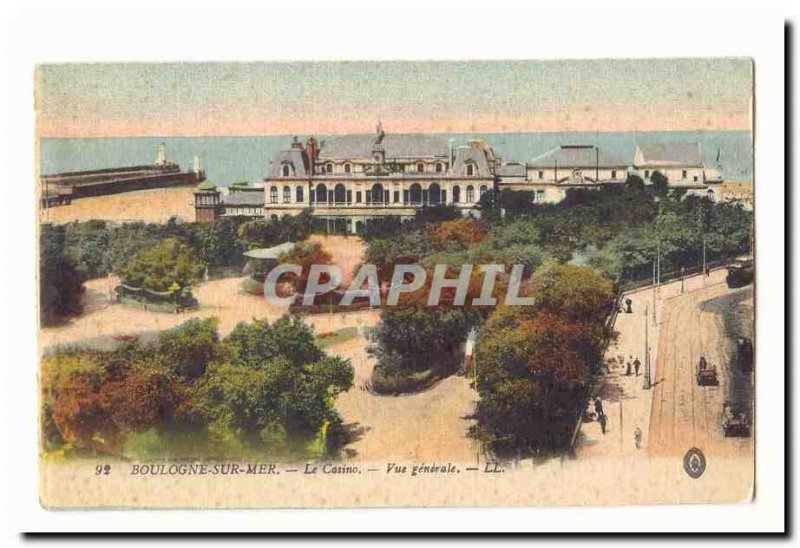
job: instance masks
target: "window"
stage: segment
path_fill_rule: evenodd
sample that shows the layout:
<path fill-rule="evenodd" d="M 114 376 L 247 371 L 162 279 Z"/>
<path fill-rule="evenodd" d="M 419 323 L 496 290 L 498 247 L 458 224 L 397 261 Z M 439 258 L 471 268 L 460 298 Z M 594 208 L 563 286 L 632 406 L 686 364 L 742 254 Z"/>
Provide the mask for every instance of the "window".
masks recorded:
<path fill-rule="evenodd" d="M 328 174 L 332 174 L 333 172 L 333 164 L 329 163 L 325 165 L 325 172 Z"/>
<path fill-rule="evenodd" d="M 617 171 L 616 170 L 612 170 L 611 173 L 611 177 L 612 179 L 616 179 L 617 175 Z"/>
<path fill-rule="evenodd" d="M 300 203 L 304 202 L 304 191 L 302 186 L 297 186 L 296 189 L 296 202 Z"/>
<path fill-rule="evenodd" d="M 286 203 L 290 203 L 291 201 L 291 190 L 289 186 L 284 186 L 283 191 L 283 202 Z"/>
<path fill-rule="evenodd" d="M 405 172 L 406 168 L 405 164 L 399 164 L 398 167 L 399 172 Z"/>
<path fill-rule="evenodd" d="M 453 194 L 453 202 L 455 203 L 459 203 L 460 201 L 460 188 L 457 184 L 456 186 L 454 186 L 452 190 Z"/>
<path fill-rule="evenodd" d="M 396 189 L 393 193 L 393 201 L 394 203 L 398 203 L 400 200 L 400 192 L 397 190 Z"/>
<path fill-rule="evenodd" d="M 543 179 L 543 172 L 544 171 L 540 170 L 538 172 L 538 177 L 539 179 Z"/>
<path fill-rule="evenodd" d="M 474 174 L 474 167 L 472 164 L 468 164 L 466 169 L 467 173 L 466 172 L 467 176 L 473 176 Z"/>
<path fill-rule="evenodd" d="M 698 176 L 696 175 L 693 177 L 693 181 L 696 182 L 698 181 Z"/>
<path fill-rule="evenodd" d="M 425 171 L 423 163 L 418 163 L 417 166 L 417 172 L 422 173 Z"/>
<path fill-rule="evenodd" d="M 645 170 L 645 178 L 649 178 L 650 176 L 650 172 L 649 170 Z"/>
<path fill-rule="evenodd" d="M 278 190 L 276 186 L 272 186 L 270 190 L 270 202 L 273 203 L 277 203 L 278 201 Z"/>
<path fill-rule="evenodd" d="M 349 164 L 344 164 L 344 171 L 346 174 L 350 174 L 351 172 L 351 165 Z"/>
<path fill-rule="evenodd" d="M 356 191 L 356 203 L 361 203 L 362 201 L 362 192 L 360 191 Z"/>
<path fill-rule="evenodd" d="M 481 185 L 480 188 L 479 193 L 480 191 L 480 196 L 482 196 L 488 191 L 488 187 L 485 185 Z"/>
<path fill-rule="evenodd" d="M 466 203 L 470 203 L 474 202 L 474 189 L 472 185 L 468 185 L 466 188 Z"/>
<path fill-rule="evenodd" d="M 682 179 L 686 179 L 687 177 L 687 170 L 682 170 Z"/>
<path fill-rule="evenodd" d="M 290 169 L 289 165 L 283 165 L 282 168 L 282 175 L 285 177 L 289 177 L 290 175 Z"/>
<path fill-rule="evenodd" d="M 435 171 L 440 174 L 443 170 L 443 165 L 440 163 L 436 163 L 435 167 Z"/>

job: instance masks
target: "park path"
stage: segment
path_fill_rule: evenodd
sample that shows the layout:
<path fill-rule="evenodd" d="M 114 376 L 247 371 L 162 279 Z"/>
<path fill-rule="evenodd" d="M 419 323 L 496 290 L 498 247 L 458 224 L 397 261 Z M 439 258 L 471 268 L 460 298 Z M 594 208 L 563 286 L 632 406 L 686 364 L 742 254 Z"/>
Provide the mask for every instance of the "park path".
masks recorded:
<path fill-rule="evenodd" d="M 475 421 L 467 418 L 473 413 L 478 396 L 465 376 L 451 376 L 442 380 L 429 389 L 419 393 L 396 396 L 377 395 L 365 389 L 374 368 L 374 360 L 366 352 L 367 341 L 363 335 L 327 348 L 328 352 L 350 359 L 353 363 L 355 374 L 354 387 L 337 398 L 336 407 L 354 438 L 344 449 L 347 460 L 365 462 L 447 462 L 474 463 L 477 458 L 478 444 L 467 436 L 467 430 Z"/>

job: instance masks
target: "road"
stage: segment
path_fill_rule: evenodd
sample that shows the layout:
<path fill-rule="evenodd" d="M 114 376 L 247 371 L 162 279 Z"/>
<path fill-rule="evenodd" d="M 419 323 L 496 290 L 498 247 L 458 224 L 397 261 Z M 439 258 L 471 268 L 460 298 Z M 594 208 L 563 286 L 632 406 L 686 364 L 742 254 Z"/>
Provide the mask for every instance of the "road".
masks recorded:
<path fill-rule="evenodd" d="M 725 315 L 732 314 L 738 306 L 752 309 L 753 287 L 729 289 L 725 283 L 716 282 L 693 291 L 666 297 L 660 320 L 659 349 L 655 370 L 652 407 L 650 416 L 648 454 L 652 456 L 681 456 L 691 447 L 699 447 L 707 457 L 753 457 L 753 438 L 726 438 L 722 432 L 720 416 L 724 400 L 752 401 L 752 374 L 744 374 L 733 364 L 735 355 Z M 697 386 L 694 370 L 701 354 L 718 369 L 719 386 Z"/>

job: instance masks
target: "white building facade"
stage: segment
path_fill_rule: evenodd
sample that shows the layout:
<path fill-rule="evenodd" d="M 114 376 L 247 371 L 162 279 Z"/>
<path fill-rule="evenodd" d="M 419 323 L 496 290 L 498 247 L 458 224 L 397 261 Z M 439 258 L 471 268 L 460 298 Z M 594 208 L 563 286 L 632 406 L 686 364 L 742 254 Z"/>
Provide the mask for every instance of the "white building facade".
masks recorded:
<path fill-rule="evenodd" d="M 312 137 L 304 145 L 295 139 L 290 149 L 279 152 L 272 160 L 269 176 L 264 179 L 264 216 L 275 218 L 310 208 L 314 217 L 344 222 L 348 231 L 355 232 L 369 219 L 390 215 L 412 218 L 417 208 L 445 204 L 455 206 L 467 214 L 475 209 L 482 194 L 494 188 L 496 167 L 500 163 L 491 148 L 481 141 L 470 141 L 467 146 L 453 147 L 449 141 L 433 135 L 401 134 L 385 134 L 380 124 L 374 135 L 353 135 L 337 137 L 321 145 Z"/>

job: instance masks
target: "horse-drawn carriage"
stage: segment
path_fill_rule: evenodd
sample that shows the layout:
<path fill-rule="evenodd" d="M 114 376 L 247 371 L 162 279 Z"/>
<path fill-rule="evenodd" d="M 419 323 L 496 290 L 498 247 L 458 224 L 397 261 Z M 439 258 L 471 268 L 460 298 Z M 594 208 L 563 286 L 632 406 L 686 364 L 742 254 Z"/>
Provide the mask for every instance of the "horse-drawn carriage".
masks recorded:
<path fill-rule="evenodd" d="M 722 419 L 722 424 L 723 432 L 726 437 L 750 437 L 750 421 L 746 413 L 740 408 L 727 401 L 723 404 Z"/>
<path fill-rule="evenodd" d="M 708 363 L 704 356 L 701 356 L 696 369 L 696 374 L 697 384 L 700 386 L 717 386 L 718 384 L 717 372 L 716 367 Z"/>

